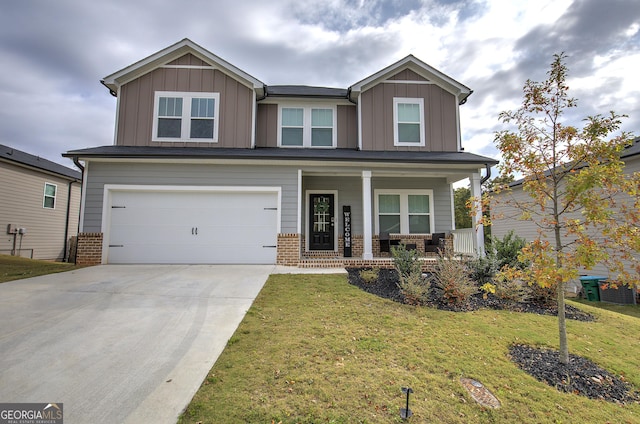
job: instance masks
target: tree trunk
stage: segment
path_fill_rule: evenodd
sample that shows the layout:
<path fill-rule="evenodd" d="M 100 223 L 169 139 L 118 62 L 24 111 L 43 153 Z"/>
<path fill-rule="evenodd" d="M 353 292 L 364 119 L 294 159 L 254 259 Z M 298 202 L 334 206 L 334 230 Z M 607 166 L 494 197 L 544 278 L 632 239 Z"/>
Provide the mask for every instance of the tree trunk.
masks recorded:
<path fill-rule="evenodd" d="M 563 364 L 568 364 L 569 360 L 568 346 L 566 326 L 565 307 L 565 284 L 562 280 L 562 278 L 558 278 L 557 287 L 558 328 L 559 332 L 559 361 Z M 554 228 L 556 245 L 556 265 L 558 269 L 561 269 L 563 265 L 562 256 L 562 247 L 560 227 L 557 223 Z M 556 223 L 559 221 L 556 213 Z"/>
<path fill-rule="evenodd" d="M 565 308 L 565 282 L 560 282 L 557 287 L 557 295 L 558 317 L 559 341 L 559 351 L 560 355 L 559 360 L 561 364 L 568 364 L 569 358 L 567 335 L 566 327 Z"/>

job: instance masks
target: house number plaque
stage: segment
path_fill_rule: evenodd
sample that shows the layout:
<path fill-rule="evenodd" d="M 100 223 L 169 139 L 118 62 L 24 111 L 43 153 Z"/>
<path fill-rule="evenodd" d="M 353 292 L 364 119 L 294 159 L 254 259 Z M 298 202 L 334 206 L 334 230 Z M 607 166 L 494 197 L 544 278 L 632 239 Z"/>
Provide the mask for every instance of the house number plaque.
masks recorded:
<path fill-rule="evenodd" d="M 344 251 L 344 257 L 352 257 L 352 244 L 351 221 L 351 206 L 343 206 L 343 216 L 344 222 L 343 229 Z"/>

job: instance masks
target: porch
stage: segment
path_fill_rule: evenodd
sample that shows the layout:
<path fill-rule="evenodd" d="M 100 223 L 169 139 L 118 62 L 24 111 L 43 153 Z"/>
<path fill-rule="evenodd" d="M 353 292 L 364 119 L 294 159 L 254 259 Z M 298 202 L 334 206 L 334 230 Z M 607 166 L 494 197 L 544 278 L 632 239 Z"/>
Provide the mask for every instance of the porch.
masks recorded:
<path fill-rule="evenodd" d="M 298 260 L 290 261 L 289 265 L 301 268 L 357 268 L 364 267 L 393 268 L 393 260 L 391 254 L 380 249 L 380 241 L 379 236 L 375 235 L 372 242 L 374 257 L 370 259 L 363 258 L 363 244 L 362 236 L 352 236 L 352 256 L 344 257 L 344 238 L 340 236 L 338 251 L 331 251 L 305 250 L 304 236 L 299 239 L 301 253 Z M 423 246 L 430 236 L 400 235 L 391 236 L 392 245 L 404 244 L 410 248 L 415 247 L 420 258 L 423 262 L 423 271 L 427 272 L 433 270 L 437 262 L 437 252 L 426 252 Z M 446 243 L 453 248 L 454 254 L 474 257 L 478 254 L 475 247 L 476 233 L 474 229 L 461 229 L 452 231 L 446 234 Z"/>

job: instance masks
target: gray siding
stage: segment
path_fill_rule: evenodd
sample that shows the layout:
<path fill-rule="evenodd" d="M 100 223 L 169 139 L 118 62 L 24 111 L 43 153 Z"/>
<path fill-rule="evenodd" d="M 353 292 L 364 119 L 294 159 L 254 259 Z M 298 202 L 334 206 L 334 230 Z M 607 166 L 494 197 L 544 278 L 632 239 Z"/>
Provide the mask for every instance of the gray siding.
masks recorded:
<path fill-rule="evenodd" d="M 454 95 L 433 84 L 389 83 L 380 83 L 362 93 L 360 104 L 362 119 L 362 136 L 363 150 L 414 150 L 439 152 L 440 151 L 458 151 L 456 110 L 458 106 Z M 394 147 L 393 102 L 394 97 L 424 98 L 424 119 L 426 130 L 424 147 Z"/>
<path fill-rule="evenodd" d="M 116 145 L 149 146 L 160 145 L 165 146 L 228 147 L 247 148 L 251 147 L 253 105 L 254 97 L 252 90 L 219 70 L 209 69 L 158 68 L 122 86 L 120 95 L 116 135 Z M 218 143 L 184 142 L 152 142 L 154 95 L 155 91 L 199 92 L 220 92 L 219 118 Z M 172 65 L 204 65 L 202 61 L 189 54 L 173 62 Z"/>
<path fill-rule="evenodd" d="M 8 255 L 13 247 L 14 236 L 7 233 L 7 224 L 13 224 L 27 229 L 27 233 L 23 236 L 21 245 L 23 252 L 22 256 L 28 256 L 26 249 L 33 249 L 34 259 L 55 260 L 60 260 L 64 259 L 65 230 L 69 192 L 69 180 L 0 161 L 0 199 L 0 253 Z M 69 237 L 77 235 L 81 185 L 74 182 L 71 187 L 71 199 L 68 232 Z M 57 190 L 54 209 L 43 208 L 44 183 L 56 184 Z M 16 248 L 20 248 L 20 235 L 18 235 Z"/>
<path fill-rule="evenodd" d="M 112 163 L 90 162 L 89 167 L 83 232 L 102 232 L 101 225 L 103 201 L 103 189 L 105 184 L 147 185 L 210 186 L 259 186 L 282 187 L 281 232 L 286 233 L 295 233 L 297 229 L 297 168 L 280 166 L 264 166 L 197 164 L 139 163 Z"/>

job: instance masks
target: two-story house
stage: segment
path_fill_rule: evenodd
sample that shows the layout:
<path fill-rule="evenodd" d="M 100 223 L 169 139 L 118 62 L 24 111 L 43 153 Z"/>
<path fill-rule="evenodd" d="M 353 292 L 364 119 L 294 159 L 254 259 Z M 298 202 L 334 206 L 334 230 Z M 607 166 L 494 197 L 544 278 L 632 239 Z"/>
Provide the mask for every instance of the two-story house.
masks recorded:
<path fill-rule="evenodd" d="M 470 177 L 474 194 L 480 194 L 480 172 L 497 161 L 463 151 L 461 143 L 459 108 L 473 91 L 410 55 L 346 88 L 298 86 L 269 86 L 189 40 L 185 39 L 107 77 L 102 82 L 117 99 L 115 144 L 68 152 L 64 155 L 84 164 L 84 181 L 78 254 L 80 263 L 241 263 L 298 265 L 306 260 L 332 259 L 334 265 L 347 260 L 366 262 L 380 255 L 379 235 L 416 244 L 419 251 L 433 233 L 454 230 L 452 183 Z"/>

